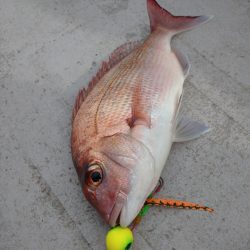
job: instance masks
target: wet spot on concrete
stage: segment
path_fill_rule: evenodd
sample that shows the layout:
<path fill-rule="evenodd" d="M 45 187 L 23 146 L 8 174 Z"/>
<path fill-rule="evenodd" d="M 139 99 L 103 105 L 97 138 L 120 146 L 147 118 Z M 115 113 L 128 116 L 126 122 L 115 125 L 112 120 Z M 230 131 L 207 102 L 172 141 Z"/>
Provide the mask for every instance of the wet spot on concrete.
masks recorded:
<path fill-rule="evenodd" d="M 137 34 L 135 33 L 127 33 L 125 36 L 127 41 L 128 39 L 129 41 L 133 39 L 133 38 L 137 36 Z"/>
<path fill-rule="evenodd" d="M 128 0 L 111 0 L 113 1 L 103 0 L 101 1 L 95 0 L 96 5 L 106 14 L 108 15 L 112 15 L 124 10 L 126 10 L 128 7 Z"/>

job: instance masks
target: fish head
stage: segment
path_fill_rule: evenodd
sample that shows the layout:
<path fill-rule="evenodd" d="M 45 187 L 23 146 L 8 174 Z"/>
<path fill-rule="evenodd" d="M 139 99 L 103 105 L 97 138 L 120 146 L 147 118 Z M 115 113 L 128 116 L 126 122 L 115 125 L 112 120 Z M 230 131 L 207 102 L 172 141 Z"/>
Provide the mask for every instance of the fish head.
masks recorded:
<path fill-rule="evenodd" d="M 129 225 L 137 215 L 144 204 L 147 197 L 152 190 L 152 186 L 154 181 L 154 160 L 148 149 L 140 142 L 128 135 L 122 134 L 117 134 L 112 136 L 102 138 L 97 142 L 91 146 L 89 150 L 83 154 L 83 157 L 79 157 L 80 161 L 76 162 L 79 178 L 82 184 L 82 189 L 86 198 L 99 213 L 106 222 L 112 226 L 119 224 L 124 227 Z M 79 162 L 82 170 L 83 171 L 79 171 Z"/>

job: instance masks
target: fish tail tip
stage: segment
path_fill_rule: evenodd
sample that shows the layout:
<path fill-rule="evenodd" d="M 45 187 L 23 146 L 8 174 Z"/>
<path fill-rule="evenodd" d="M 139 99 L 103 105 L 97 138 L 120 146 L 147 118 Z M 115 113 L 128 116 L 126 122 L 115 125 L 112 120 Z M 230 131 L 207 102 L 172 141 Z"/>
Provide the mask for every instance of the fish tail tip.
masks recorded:
<path fill-rule="evenodd" d="M 151 30 L 152 31 L 154 31 L 159 26 L 164 28 L 167 32 L 171 31 L 172 34 L 175 34 L 190 30 L 201 24 L 205 23 L 212 19 L 213 17 L 212 15 L 190 16 L 176 16 L 171 13 L 167 10 L 163 8 L 158 4 L 156 0 L 147 0 L 148 12 L 150 20 Z"/>

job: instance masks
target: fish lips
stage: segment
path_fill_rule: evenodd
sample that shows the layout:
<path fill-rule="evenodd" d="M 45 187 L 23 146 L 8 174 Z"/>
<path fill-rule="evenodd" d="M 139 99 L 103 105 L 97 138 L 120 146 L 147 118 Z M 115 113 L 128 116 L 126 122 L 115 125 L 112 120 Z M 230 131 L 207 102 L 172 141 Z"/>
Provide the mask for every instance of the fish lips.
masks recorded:
<path fill-rule="evenodd" d="M 106 223 L 113 227 L 120 223 L 119 222 L 121 213 L 121 212 L 123 208 L 126 203 L 127 199 L 127 194 L 124 192 L 120 190 L 117 194 L 114 202 L 108 202 L 102 203 L 102 205 L 100 208 L 97 202 L 96 204 L 96 195 L 97 194 L 88 192 L 85 196 L 90 203 L 97 211 Z"/>
<path fill-rule="evenodd" d="M 116 201 L 112 210 L 110 214 L 108 222 L 111 227 L 112 225 L 112 227 L 118 224 L 119 224 L 119 217 L 126 201 L 127 199 L 127 195 L 122 191 L 120 191 L 117 197 Z"/>

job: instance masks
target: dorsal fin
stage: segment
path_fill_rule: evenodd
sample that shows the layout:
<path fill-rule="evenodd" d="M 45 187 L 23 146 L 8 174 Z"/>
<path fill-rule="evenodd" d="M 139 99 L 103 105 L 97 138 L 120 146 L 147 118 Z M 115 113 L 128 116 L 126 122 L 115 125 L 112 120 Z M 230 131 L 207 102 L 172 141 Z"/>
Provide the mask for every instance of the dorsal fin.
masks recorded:
<path fill-rule="evenodd" d="M 77 97 L 76 98 L 75 103 L 72 114 L 72 120 L 73 122 L 76 115 L 82 104 L 88 95 L 92 90 L 94 87 L 106 73 L 123 59 L 127 56 L 135 49 L 141 45 L 141 41 L 136 41 L 134 42 L 129 42 L 122 45 L 113 51 L 109 57 L 108 61 L 103 61 L 100 68 L 99 69 L 96 74 L 89 83 L 87 87 L 80 90 Z"/>
<path fill-rule="evenodd" d="M 186 78 L 188 75 L 191 67 L 187 56 L 179 50 L 175 48 L 173 49 L 172 49 L 176 56 L 182 68 L 184 77 Z"/>

